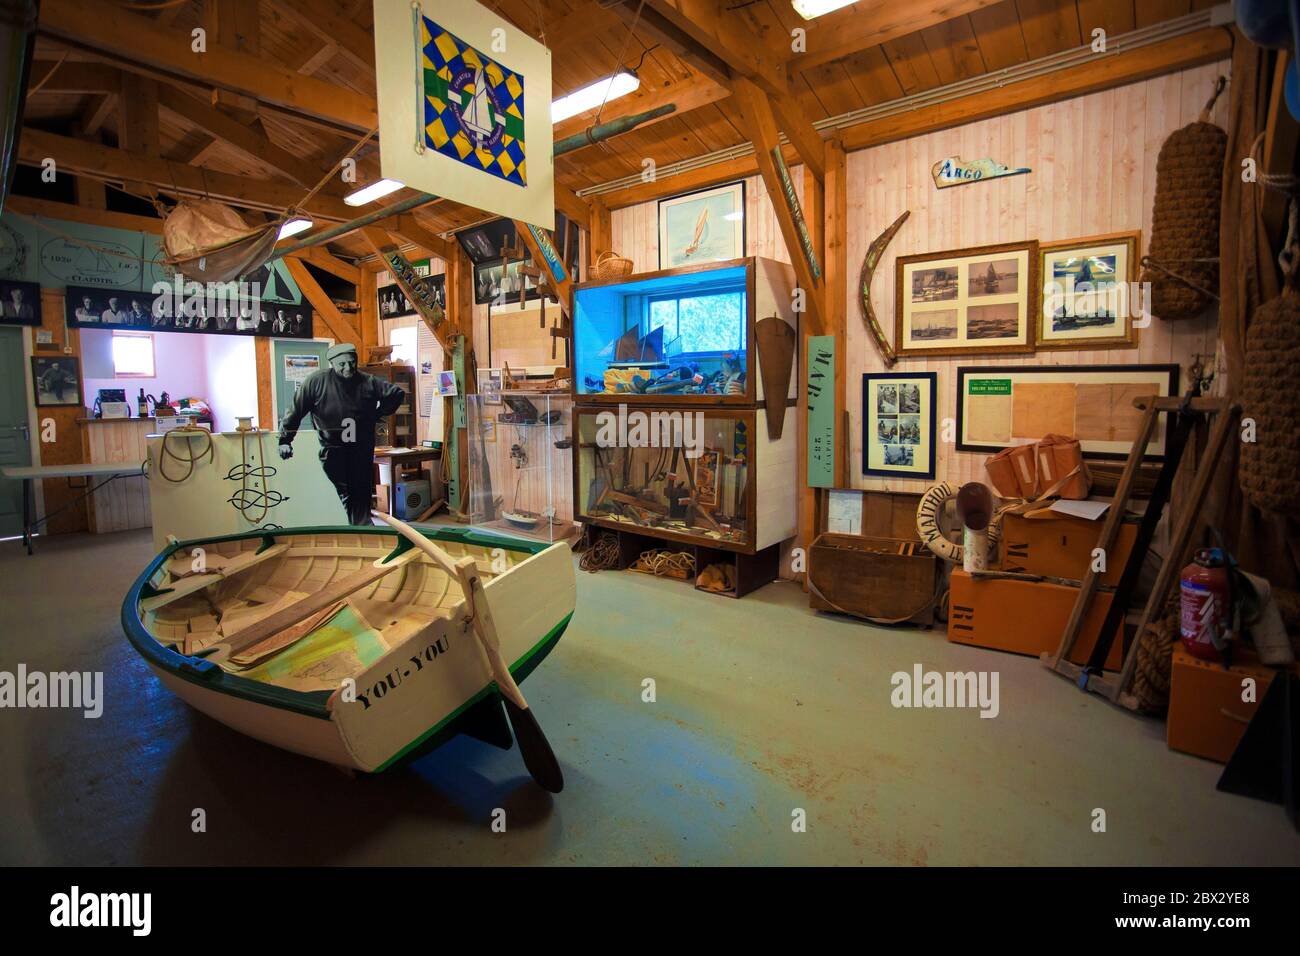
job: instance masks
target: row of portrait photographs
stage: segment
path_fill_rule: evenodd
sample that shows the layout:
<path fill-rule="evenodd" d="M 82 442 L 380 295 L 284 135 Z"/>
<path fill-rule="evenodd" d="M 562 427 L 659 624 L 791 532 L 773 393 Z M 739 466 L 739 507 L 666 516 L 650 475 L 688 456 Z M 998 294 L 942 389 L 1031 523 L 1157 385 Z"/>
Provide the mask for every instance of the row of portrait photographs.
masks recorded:
<path fill-rule="evenodd" d="M 878 415 L 917 414 L 921 411 L 920 385 L 901 382 L 900 384 L 882 384 L 877 386 L 877 403 L 876 411 Z"/>
<path fill-rule="evenodd" d="M 393 282 L 378 289 L 377 294 L 380 319 L 392 319 L 416 315 L 416 309 L 398 283 Z M 445 309 L 445 275 L 439 275 L 427 279 L 434 301 L 439 308 Z"/>
<path fill-rule="evenodd" d="M 303 305 L 245 300 L 230 304 L 216 301 L 211 308 L 199 299 L 192 314 L 173 315 L 164 308 L 165 297 L 138 292 L 69 287 L 65 295 L 66 318 L 70 326 L 96 328 L 141 329 L 163 332 L 177 331 L 216 334 L 237 334 L 309 339 L 313 337 L 313 317 L 311 308 Z"/>

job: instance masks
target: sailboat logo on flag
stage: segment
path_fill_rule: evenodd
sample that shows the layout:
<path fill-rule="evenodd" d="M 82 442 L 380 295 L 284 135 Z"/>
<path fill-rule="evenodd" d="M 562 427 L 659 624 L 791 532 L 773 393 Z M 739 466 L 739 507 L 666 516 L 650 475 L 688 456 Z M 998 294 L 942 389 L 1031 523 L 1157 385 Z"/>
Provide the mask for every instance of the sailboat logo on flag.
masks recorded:
<path fill-rule="evenodd" d="M 525 161 L 524 77 L 492 59 L 425 17 L 421 17 L 422 27 L 424 114 L 424 145 L 462 163 L 523 187 L 527 184 Z"/>

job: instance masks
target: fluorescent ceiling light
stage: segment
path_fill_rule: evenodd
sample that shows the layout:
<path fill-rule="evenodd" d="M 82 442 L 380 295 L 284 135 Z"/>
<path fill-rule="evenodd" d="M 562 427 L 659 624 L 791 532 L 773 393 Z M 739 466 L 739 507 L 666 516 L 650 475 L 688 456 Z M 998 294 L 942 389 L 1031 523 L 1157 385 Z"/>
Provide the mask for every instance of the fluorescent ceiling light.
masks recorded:
<path fill-rule="evenodd" d="M 793 0 L 792 4 L 795 11 L 806 20 L 810 20 L 854 3 L 857 0 Z"/>
<path fill-rule="evenodd" d="M 398 181 L 389 179 L 382 179 L 344 197 L 344 202 L 353 206 L 363 205 L 388 195 L 404 187 L 404 184 Z"/>
<path fill-rule="evenodd" d="M 308 229 L 314 224 L 310 218 L 294 217 L 285 222 L 280 228 L 278 234 L 277 239 L 281 240 L 291 237 Z"/>
<path fill-rule="evenodd" d="M 604 78 L 552 102 L 552 123 L 557 123 L 563 120 L 600 106 L 603 102 L 607 102 L 631 93 L 639 87 L 641 81 L 634 73 L 620 72 L 609 77 Z"/>

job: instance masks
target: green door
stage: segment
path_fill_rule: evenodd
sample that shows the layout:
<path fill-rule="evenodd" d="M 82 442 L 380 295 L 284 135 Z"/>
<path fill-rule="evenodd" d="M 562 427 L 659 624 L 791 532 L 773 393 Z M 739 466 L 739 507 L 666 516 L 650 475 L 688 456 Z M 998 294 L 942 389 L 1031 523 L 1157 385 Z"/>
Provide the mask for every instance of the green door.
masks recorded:
<path fill-rule="evenodd" d="M 280 422 L 291 406 L 299 381 L 316 368 L 326 368 L 326 354 L 329 347 L 328 342 L 315 340 L 292 340 L 272 339 L 271 346 L 272 373 L 274 384 L 275 408 L 276 419 L 274 423 L 262 423 L 263 428 L 277 430 Z M 309 414 L 300 427 L 307 430 L 313 427 Z"/>
<path fill-rule="evenodd" d="M 28 425 L 27 391 L 22 338 L 25 330 L 14 327 L 0 327 L 0 466 L 26 466 L 31 464 Z M 7 537 L 22 534 L 22 481 L 0 478 L 0 536 Z"/>

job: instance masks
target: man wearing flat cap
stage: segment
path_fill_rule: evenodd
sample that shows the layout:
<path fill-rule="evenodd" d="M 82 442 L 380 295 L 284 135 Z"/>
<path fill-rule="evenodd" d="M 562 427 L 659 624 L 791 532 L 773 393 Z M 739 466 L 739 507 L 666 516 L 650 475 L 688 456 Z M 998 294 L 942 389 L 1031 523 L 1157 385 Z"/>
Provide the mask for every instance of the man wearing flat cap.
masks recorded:
<path fill-rule="evenodd" d="M 369 525 L 373 491 L 373 467 L 376 421 L 391 414 L 407 400 L 403 388 L 358 370 L 356 346 L 345 343 L 331 347 L 327 353 L 328 368 L 316 371 L 301 382 L 290 409 L 283 418 L 278 441 L 281 460 L 293 456 L 292 442 L 305 415 L 311 414 L 320 443 L 320 458 L 323 469 L 335 488 L 352 525 Z"/>

